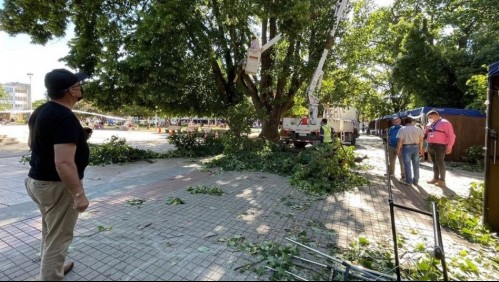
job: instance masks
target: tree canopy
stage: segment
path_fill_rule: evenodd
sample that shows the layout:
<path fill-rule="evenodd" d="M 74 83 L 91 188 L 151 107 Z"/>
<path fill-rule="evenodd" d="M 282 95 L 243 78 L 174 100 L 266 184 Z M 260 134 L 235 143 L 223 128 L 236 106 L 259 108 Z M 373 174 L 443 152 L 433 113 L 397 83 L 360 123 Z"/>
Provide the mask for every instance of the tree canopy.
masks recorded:
<path fill-rule="evenodd" d="M 123 104 L 132 104 L 148 107 L 158 106 L 166 112 L 173 114 L 193 113 L 198 115 L 213 114 L 222 115 L 248 97 L 263 122 L 262 136 L 276 139 L 279 120 L 293 105 L 293 99 L 308 81 L 328 40 L 329 32 L 333 24 L 336 1 L 320 0 L 289 0 L 283 1 L 249 0 L 192 0 L 146 1 L 132 0 L 116 2 L 112 0 L 98 1 L 41 1 L 6 0 L 0 19 L 11 34 L 28 33 L 35 43 L 45 44 L 50 38 L 62 36 L 69 21 L 74 24 L 76 37 L 70 42 L 71 52 L 64 59 L 69 66 L 86 71 L 95 78 L 95 82 L 88 86 L 88 97 L 100 107 L 110 109 Z M 284 38 L 262 55 L 260 73 L 254 77 L 244 73 L 243 65 L 252 35 L 258 36 L 263 44 L 279 34 Z"/>
<path fill-rule="evenodd" d="M 484 109 L 484 102 L 486 82 L 483 77 L 488 72 L 486 67 L 499 59 L 499 42 L 493 38 L 498 38 L 499 26 L 492 14 L 486 11 L 499 9 L 499 2 L 488 0 L 430 0 L 426 1 L 398 0 L 390 7 L 375 9 L 369 3 L 356 10 L 352 21 L 344 40 L 352 48 L 344 53 L 352 58 L 344 60 L 355 65 L 350 72 L 361 81 L 369 82 L 372 88 L 370 97 L 376 99 L 378 95 L 386 106 L 378 108 L 377 116 L 396 112 L 410 108 L 424 106 Z"/>
<path fill-rule="evenodd" d="M 44 44 L 54 38 L 63 36 L 69 26 L 74 27 L 75 37 L 70 43 L 70 53 L 64 59 L 70 67 L 88 72 L 94 81 L 85 87 L 89 101 L 103 110 L 117 110 L 126 107 L 159 110 L 166 115 L 213 115 L 242 120 L 233 111 L 254 115 L 263 121 L 262 136 L 273 139 L 278 138 L 277 126 L 285 114 L 301 114 L 306 103 L 305 91 L 325 46 L 333 46 L 326 62 L 324 78 L 319 96 L 323 104 L 357 107 L 366 121 L 382 115 L 420 106 L 484 108 L 481 102 L 486 65 L 499 61 L 499 25 L 490 12 L 499 9 L 499 2 L 490 0 L 397 0 L 391 7 L 376 8 L 372 0 L 351 1 L 347 21 L 343 22 L 336 38 L 330 38 L 329 33 L 333 23 L 337 0 L 178 0 L 162 1 L 128 0 L 78 1 L 6 0 L 0 14 L 0 21 L 9 34 L 28 33 L 36 44 Z M 244 73 L 244 60 L 252 37 L 257 36 L 263 45 L 281 33 L 282 39 L 262 54 L 260 71 L 256 76 Z M 244 107 L 249 102 L 254 109 L 250 111 Z"/>

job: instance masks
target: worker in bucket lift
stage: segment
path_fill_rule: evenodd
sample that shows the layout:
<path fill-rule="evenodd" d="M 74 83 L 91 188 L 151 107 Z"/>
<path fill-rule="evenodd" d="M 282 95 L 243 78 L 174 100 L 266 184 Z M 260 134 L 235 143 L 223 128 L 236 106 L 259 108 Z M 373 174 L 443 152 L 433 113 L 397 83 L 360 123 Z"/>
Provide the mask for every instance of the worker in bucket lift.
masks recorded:
<path fill-rule="evenodd" d="M 261 49 L 259 40 L 258 39 L 255 35 L 254 37 L 253 35 L 251 43 L 250 48 L 252 51 L 259 51 Z"/>

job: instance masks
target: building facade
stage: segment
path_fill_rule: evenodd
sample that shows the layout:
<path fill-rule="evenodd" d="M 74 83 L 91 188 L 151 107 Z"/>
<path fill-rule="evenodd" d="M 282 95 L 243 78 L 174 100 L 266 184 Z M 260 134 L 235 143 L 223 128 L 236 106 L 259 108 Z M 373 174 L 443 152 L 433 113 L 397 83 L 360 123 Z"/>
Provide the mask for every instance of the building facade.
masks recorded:
<path fill-rule="evenodd" d="M 0 104 L 6 105 L 5 110 L 31 110 L 32 104 L 32 100 L 31 93 L 30 84 L 26 84 L 17 82 L 10 83 L 0 84 L 0 88 L 1 86 L 7 94 L 7 99 L 0 99 Z"/>

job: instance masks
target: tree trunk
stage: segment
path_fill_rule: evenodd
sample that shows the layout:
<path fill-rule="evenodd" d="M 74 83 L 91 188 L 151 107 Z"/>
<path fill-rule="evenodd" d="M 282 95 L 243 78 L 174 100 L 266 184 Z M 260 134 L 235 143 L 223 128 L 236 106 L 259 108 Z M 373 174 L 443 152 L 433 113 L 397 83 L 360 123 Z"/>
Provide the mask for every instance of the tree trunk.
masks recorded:
<path fill-rule="evenodd" d="M 268 118 L 262 121 L 262 129 L 260 134 L 259 137 L 271 140 L 278 141 L 280 137 L 278 128 L 281 120 L 281 111 L 280 107 L 273 107 L 268 116 Z"/>
<path fill-rule="evenodd" d="M 262 122 L 262 128 L 261 132 L 259 136 L 261 138 L 263 138 L 276 141 L 279 140 L 279 134 L 278 129 L 279 123 L 274 120 L 265 120 L 263 121 Z"/>

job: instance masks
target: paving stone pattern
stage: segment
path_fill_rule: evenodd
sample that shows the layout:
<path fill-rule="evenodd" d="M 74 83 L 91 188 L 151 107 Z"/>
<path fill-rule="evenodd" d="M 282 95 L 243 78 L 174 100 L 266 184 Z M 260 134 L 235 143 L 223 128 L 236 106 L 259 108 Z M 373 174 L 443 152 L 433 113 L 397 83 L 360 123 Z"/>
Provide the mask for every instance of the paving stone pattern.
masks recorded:
<path fill-rule="evenodd" d="M 313 199 L 290 186 L 286 178 L 265 173 L 245 172 L 230 172 L 218 174 L 197 171 L 184 176 L 101 197 L 91 199 L 92 207 L 80 216 L 76 229 L 76 236 L 70 250 L 69 258 L 77 262 L 74 269 L 65 279 L 70 280 L 251 280 L 266 279 L 249 272 L 241 273 L 232 269 L 255 260 L 246 254 L 228 246 L 218 239 L 240 235 L 252 242 L 271 240 L 282 242 L 296 230 L 304 230 L 322 247 L 332 243 L 344 248 L 360 233 L 370 237 L 391 236 L 390 221 L 387 204 L 387 191 L 383 189 L 382 181 L 354 191 L 321 199 Z M 41 227 L 39 217 L 33 217 L 0 228 L 0 280 L 19 280 L 36 279 L 39 264 L 37 257 Z M 398 226 L 406 226 L 431 231 L 431 220 L 406 212 L 397 212 Z M 226 193 L 221 196 L 189 193 L 186 189 L 189 185 L 218 186 Z M 177 197 L 186 202 L 182 205 L 167 205 L 168 197 Z M 311 221 L 324 224 L 330 232 L 310 228 Z M 144 203 L 140 205 L 128 205 L 126 200 L 143 199 Z M 310 199 L 310 208 L 299 207 Z M 98 226 L 112 229 L 108 231 L 98 231 Z M 404 196 L 398 190 L 394 197 Z M 454 240 L 446 234 L 446 240 Z"/>
<path fill-rule="evenodd" d="M 349 192 L 323 197 L 309 196 L 291 186 L 287 178 L 262 172 L 224 172 L 216 170 L 206 171 L 198 169 L 192 169 L 178 175 L 161 175 L 161 165 L 153 166 L 156 174 L 134 175 L 126 180 L 130 187 L 122 189 L 115 188 L 124 183 L 114 184 L 98 177 L 89 180 L 101 185 L 114 186 L 105 193 L 90 193 L 91 207 L 79 217 L 74 240 L 67 259 L 75 261 L 75 267 L 64 279 L 73 281 L 148 280 L 206 280 L 213 281 L 228 280 L 241 281 L 268 280 L 270 273 L 258 277 L 255 273 L 234 271 L 238 267 L 253 262 L 256 258 L 227 245 L 219 239 L 242 235 L 249 242 L 261 242 L 269 240 L 285 243 L 285 238 L 305 231 L 317 249 L 327 252 L 327 247 L 333 245 L 343 250 L 361 234 L 366 237 L 381 239 L 391 242 L 392 237 L 388 201 L 389 191 L 386 179 L 379 171 L 375 173 L 363 172 L 370 180 L 369 184 Z M 39 269 L 39 248 L 41 232 L 41 217 L 36 214 L 0 225 L 0 280 L 36 280 Z M 398 209 L 396 213 L 396 224 L 399 232 L 406 233 L 417 230 L 432 239 L 432 223 L 430 217 Z M 398 204 L 425 210 L 427 191 L 420 187 L 405 187 L 394 178 L 391 185 L 394 199 Z M 198 185 L 219 187 L 226 193 L 221 196 L 189 193 L 186 187 Z M 461 244 L 465 247 L 468 243 L 451 232 L 443 230 L 444 242 L 449 245 Z M 120 167 L 101 167 L 101 173 L 115 179 Z M 170 206 L 167 202 L 170 197 L 182 199 L 186 204 Z M 146 200 L 141 205 L 131 205 L 126 202 L 135 199 Z M 179 166 L 187 167 L 187 161 L 179 162 Z"/>

